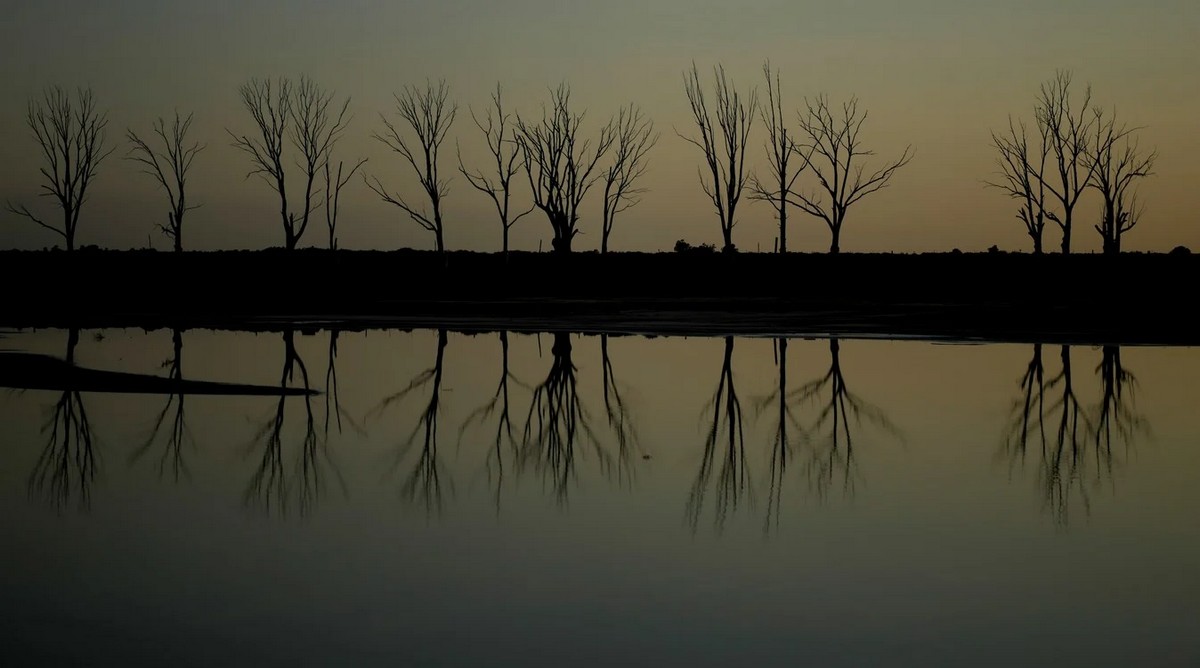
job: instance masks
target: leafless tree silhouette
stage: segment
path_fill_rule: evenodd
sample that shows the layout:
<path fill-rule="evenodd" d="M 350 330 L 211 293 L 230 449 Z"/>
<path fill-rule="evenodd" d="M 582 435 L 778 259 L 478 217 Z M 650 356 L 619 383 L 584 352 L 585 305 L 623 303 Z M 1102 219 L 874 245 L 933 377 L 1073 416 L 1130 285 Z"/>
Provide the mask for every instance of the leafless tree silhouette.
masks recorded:
<path fill-rule="evenodd" d="M 718 531 L 722 530 L 730 513 L 736 511 L 744 495 L 753 503 L 753 491 L 748 470 L 742 406 L 735 387 L 732 363 L 734 340 L 731 336 L 725 338 L 723 362 L 717 387 L 702 416 L 702 421 L 707 424 L 700 468 L 693 483 L 685 509 L 685 517 L 692 531 L 697 531 L 710 486 L 715 486 L 714 503 L 714 525 Z"/>
<path fill-rule="evenodd" d="M 504 111 L 501 87 L 498 83 L 492 95 L 492 104 L 482 121 L 471 109 L 472 121 L 483 134 L 494 165 L 494 173 L 486 174 L 482 171 L 472 172 L 464 166 L 460 149 L 458 155 L 459 170 L 473 187 L 488 196 L 495 206 L 502 227 L 502 247 L 506 260 L 508 255 L 510 230 L 519 220 L 533 211 L 537 205 L 513 216 L 510 211 L 510 203 L 512 192 L 511 181 L 520 169 L 522 157 L 515 131 L 509 124 L 512 116 Z"/>
<path fill-rule="evenodd" d="M 853 495 L 858 478 L 853 428 L 870 424 L 899 439 L 904 439 L 899 429 L 882 410 L 849 390 L 840 365 L 840 342 L 836 339 L 830 339 L 830 367 L 826 375 L 803 384 L 788 395 L 791 402 L 815 404 L 818 409 L 814 419 L 803 429 L 808 433 L 811 453 L 802 467 L 816 493 L 825 497 L 836 479 L 840 479 L 843 493 Z"/>
<path fill-rule="evenodd" d="M 551 90 L 551 104 L 549 109 L 543 106 L 541 121 L 527 121 L 518 114 L 516 118 L 516 135 L 536 207 L 545 213 L 552 229 L 552 249 L 558 253 L 570 253 L 574 236 L 579 233 L 580 206 L 587 193 L 600 177 L 595 171 L 596 164 L 614 144 L 616 132 L 611 121 L 602 128 L 594 148 L 591 139 L 580 138 L 580 131 L 586 112 L 574 113 L 570 107 L 570 87 L 562 82 L 556 89 Z"/>
<path fill-rule="evenodd" d="M 900 158 L 867 174 L 862 159 L 874 155 L 874 151 L 863 149 L 859 134 L 869 113 L 860 109 L 856 96 L 841 105 L 840 113 L 835 114 L 826 96 L 822 95 L 812 100 L 806 100 L 806 110 L 798 116 L 802 137 L 798 142 L 799 150 L 808 156 L 807 163 L 819 183 L 820 189 L 807 195 L 801 191 L 795 191 L 795 204 L 808 214 L 823 220 L 831 232 L 830 253 L 838 253 L 840 249 L 840 236 L 848 209 L 865 197 L 888 186 L 896 171 L 910 162 L 913 156 L 912 146 L 906 147 Z"/>
<path fill-rule="evenodd" d="M 166 426 L 166 437 L 157 467 L 160 477 L 170 471 L 173 481 L 177 482 L 183 477 L 190 476 L 186 464 L 185 448 L 195 448 L 195 440 L 186 423 L 185 402 L 186 395 L 183 388 L 182 361 L 183 344 L 182 339 L 182 330 L 175 328 L 172 333 L 173 355 L 163 366 L 169 367 L 168 378 L 180 384 L 176 392 L 168 395 L 167 401 L 159 412 L 145 442 L 131 454 L 129 460 L 131 465 L 142 459 L 160 440 L 160 436 Z"/>
<path fill-rule="evenodd" d="M 385 201 L 398 207 L 422 228 L 434 234 L 437 252 L 444 253 L 445 249 L 441 203 L 449 191 L 449 180 L 441 179 L 439 169 L 439 151 L 456 117 L 457 105 L 449 100 L 449 87 L 443 79 L 435 84 L 427 80 L 423 89 L 415 86 L 406 86 L 401 93 L 394 95 L 397 107 L 397 114 L 415 135 L 420 148 L 415 151 L 402 130 L 381 114 L 381 119 L 385 127 L 384 133 L 373 133 L 373 137 L 404 158 L 417 175 L 421 186 L 430 202 L 432 212 L 410 204 L 398 194 L 390 194 L 377 177 L 365 178 L 367 185 Z"/>
<path fill-rule="evenodd" d="M 1093 164 L 1089 185 L 1100 193 L 1103 199 L 1103 211 L 1101 221 L 1095 228 L 1102 238 L 1102 251 L 1106 254 L 1119 254 L 1123 235 L 1137 225 L 1143 210 L 1137 198 L 1137 184 L 1139 179 L 1152 175 L 1158 152 L 1143 153 L 1132 135 L 1136 130 L 1118 124 L 1115 111 L 1108 115 L 1096 108 L 1093 119 L 1094 135 L 1088 150 L 1088 158 Z"/>
<path fill-rule="evenodd" d="M 308 227 L 316 195 L 314 185 L 318 173 L 324 170 L 334 146 L 344 133 L 349 120 L 347 116 L 350 99 L 346 98 L 339 107 L 334 104 L 335 93 L 323 89 L 307 76 L 302 76 L 295 85 L 289 78 L 267 79 L 252 79 L 238 88 L 243 105 L 255 121 L 258 135 L 239 135 L 227 130 L 234 141 L 233 146 L 249 156 L 253 166 L 248 176 L 258 175 L 279 194 L 281 219 L 285 235 L 285 247 L 289 250 L 296 248 Z M 303 206 L 295 213 L 290 209 L 286 190 L 285 151 L 289 141 L 298 153 L 297 159 L 304 181 Z"/>
<path fill-rule="evenodd" d="M 1049 173 L 1041 172 L 1036 175 L 1062 207 L 1062 215 L 1048 210 L 1046 216 L 1060 227 L 1062 234 L 1061 250 L 1064 255 L 1070 253 L 1074 209 L 1092 177 L 1097 162 L 1087 158 L 1088 146 L 1096 118 L 1091 109 L 1091 87 L 1087 85 L 1082 100 L 1076 100 L 1071 89 L 1073 76 L 1071 72 L 1059 70 L 1052 79 L 1042 84 L 1035 110 L 1036 118 L 1049 142 L 1051 166 Z"/>
<path fill-rule="evenodd" d="M 701 149 L 704 154 L 707 170 L 698 170 L 702 188 L 713 204 L 718 215 L 726 253 L 735 250 L 731 233 L 736 224 L 736 208 L 748 180 L 745 168 L 745 158 L 749 135 L 757 108 L 757 92 L 752 88 L 748 100 L 744 101 L 720 64 L 714 68 L 715 115 L 710 111 L 696 65 L 693 61 L 691 72 L 684 72 L 684 86 L 694 121 L 699 132 L 699 138 L 688 137 L 676 132 L 680 137 Z"/>
<path fill-rule="evenodd" d="M 794 138 L 789 133 L 784 117 L 782 102 L 782 89 L 779 70 L 772 71 L 769 61 L 762 66 L 767 88 L 767 104 L 760 109 L 761 119 L 768 133 L 766 148 L 769 159 L 770 180 L 764 184 L 756 175 L 750 178 L 750 198 L 771 203 L 779 220 L 778 253 L 787 253 L 787 208 L 797 179 L 808 165 L 809 154 L 799 153 Z M 794 169 L 793 155 L 798 155 L 801 164 Z"/>
<path fill-rule="evenodd" d="M 1038 136 L 1035 144 L 1031 145 L 1028 130 L 1023 122 L 1014 123 L 1010 116 L 1007 134 L 991 133 L 992 145 L 999 152 L 998 163 L 1001 168 L 1001 180 L 987 183 L 991 187 L 998 188 L 1020 202 L 1017 218 L 1022 222 L 1033 243 L 1034 254 L 1043 254 L 1043 238 L 1046 221 L 1046 187 L 1039 175 L 1045 173 L 1047 159 L 1049 154 L 1048 126 L 1037 123 Z"/>
<path fill-rule="evenodd" d="M 328 450 L 327 443 L 321 439 L 316 429 L 309 378 L 306 367 L 294 344 L 293 330 L 283 332 L 284 360 L 279 387 L 286 388 L 298 378 L 305 391 L 303 397 L 305 412 L 300 450 L 294 473 L 285 468 L 283 439 L 288 395 L 281 392 L 274 411 L 258 430 L 246 450 L 248 455 L 261 448 L 261 460 L 244 494 L 244 501 L 247 505 L 260 504 L 268 512 L 286 513 L 293 497 L 301 515 L 306 515 L 314 508 L 325 488 L 325 468 L 330 470 L 344 492 L 345 484 Z"/>
<path fill-rule="evenodd" d="M 603 175 L 604 188 L 601 248 L 601 254 L 607 253 L 609 240 L 616 215 L 638 204 L 645 189 L 634 185 L 644 174 L 648 166 L 647 154 L 660 138 L 654 131 L 653 121 L 644 116 L 640 109 L 631 103 L 620 110 L 612 126 L 614 135 L 614 160 Z"/>
<path fill-rule="evenodd" d="M 408 503 L 419 499 L 427 514 L 440 513 L 442 509 L 442 470 L 438 460 L 438 422 L 440 416 L 444 353 L 448 341 L 446 331 L 442 328 L 438 333 L 438 341 L 434 365 L 418 374 L 401 390 L 385 398 L 369 413 L 368 417 L 379 415 L 390 408 L 401 406 L 406 398 L 428 388 L 429 395 L 416 424 L 407 437 L 399 442 L 388 475 L 393 474 L 407 460 L 417 441 L 418 435 L 422 437 L 420 450 L 411 470 L 402 483 L 401 495 Z"/>
<path fill-rule="evenodd" d="M 108 122 L 107 113 L 98 109 L 91 89 L 77 89 L 74 99 L 63 89 L 56 86 L 45 90 L 41 100 L 31 100 L 27 107 L 26 124 L 33 133 L 40 147 L 44 164 L 39 170 L 42 177 L 39 196 L 52 196 L 58 202 L 63 218 L 61 227 L 44 221 L 23 204 L 6 204 L 9 211 L 61 236 L 68 251 L 74 250 L 81 210 L 87 199 L 88 190 L 101 163 L 114 149 L 105 147 L 105 129 Z"/>
<path fill-rule="evenodd" d="M 31 496 L 43 498 L 60 510 L 70 502 L 72 495 L 78 494 L 78 506 L 85 510 L 90 507 L 92 485 L 99 465 L 90 421 L 80 391 L 67 388 L 47 411 L 47 417 L 41 431 L 48 439 L 27 481 Z M 65 361 L 72 365 L 79 338 L 79 329 L 69 329 Z"/>
<path fill-rule="evenodd" d="M 187 136 L 192 124 L 193 113 L 182 118 L 177 110 L 169 131 L 163 118 L 158 118 L 153 125 L 153 133 L 157 136 L 159 147 L 153 147 L 131 129 L 127 129 L 127 139 L 133 145 L 127 158 L 140 163 L 143 172 L 156 180 L 169 197 L 168 225 L 157 225 L 163 234 L 172 239 L 175 252 L 183 251 L 183 219 L 186 212 L 198 208 L 199 204 L 188 205 L 186 194 L 187 175 L 197 154 L 205 148 L 203 144 L 188 141 Z"/>

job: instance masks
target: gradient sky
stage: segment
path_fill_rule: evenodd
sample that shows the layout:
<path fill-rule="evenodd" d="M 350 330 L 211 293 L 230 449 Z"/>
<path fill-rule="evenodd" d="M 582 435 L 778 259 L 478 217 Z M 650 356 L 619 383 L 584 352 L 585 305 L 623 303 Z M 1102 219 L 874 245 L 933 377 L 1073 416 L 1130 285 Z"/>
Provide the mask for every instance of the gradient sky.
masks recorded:
<path fill-rule="evenodd" d="M 694 59 L 704 75 L 720 61 L 741 88 L 760 86 L 765 58 L 782 70 L 786 108 L 796 109 L 804 97 L 827 92 L 835 101 L 855 93 L 870 113 L 862 138 L 885 159 L 912 143 L 916 157 L 887 188 L 850 210 L 841 245 L 846 251 L 1030 249 L 1029 242 L 1005 194 L 983 186 L 996 170 L 988 133 L 1014 114 L 1029 118 L 1038 86 L 1058 68 L 1073 69 L 1078 83 L 1092 82 L 1096 102 L 1117 108 L 1123 119 L 1143 127 L 1142 143 L 1160 150 L 1156 173 L 1141 189 L 1148 208 L 1142 225 L 1126 236 L 1125 249 L 1165 251 L 1180 243 L 1200 249 L 1195 186 L 1200 180 L 1200 92 L 1194 80 L 1200 61 L 1200 5 L 1192 0 L 1166 0 L 1140 5 L 1112 0 L 1007 0 L 883 0 L 715 2 L 711 0 L 446 0 L 439 2 L 364 0 L 123 1 L 23 0 L 10 4 L 0 28 L 0 74 L 9 93 L 0 106 L 0 196 L 53 212 L 51 200 L 33 201 L 38 183 L 36 145 L 24 123 L 25 103 L 48 85 L 90 85 L 110 114 L 109 141 L 121 145 L 100 171 L 81 221 L 78 243 L 118 247 L 170 246 L 154 227 L 166 218 L 165 197 L 124 156 L 124 128 L 147 132 L 153 119 L 177 109 L 195 112 L 194 136 L 209 145 L 196 162 L 188 198 L 205 204 L 188 218 L 185 243 L 194 249 L 251 248 L 283 244 L 276 195 L 260 181 L 244 179 L 249 163 L 231 145 L 225 128 L 244 133 L 253 129 L 235 91 L 248 77 L 311 74 L 320 84 L 352 97 L 354 120 L 338 154 L 371 159 L 364 170 L 407 194 L 419 192 L 405 165 L 369 134 L 381 127 L 378 112 L 393 113 L 392 92 L 407 84 L 444 76 L 462 110 L 451 133 L 472 163 L 484 148 L 466 107 L 483 108 L 496 81 L 503 82 L 515 112 L 538 114 L 548 86 L 567 80 L 592 132 L 623 103 L 637 102 L 663 133 L 652 154 L 643 203 L 618 218 L 611 246 L 618 250 L 668 250 L 677 239 L 719 244 L 719 223 L 697 182 L 698 151 L 674 133 L 691 131 L 680 75 Z M 344 191 L 340 241 L 347 248 L 433 247 L 430 236 L 356 180 Z M 489 201 L 458 176 L 445 203 L 447 247 L 498 250 L 499 228 Z M 733 239 L 742 250 L 771 249 L 778 228 L 767 204 L 746 203 Z M 0 247 L 40 248 L 57 237 L 9 214 L 2 214 Z M 790 249 L 823 252 L 829 244 L 824 223 L 794 211 L 789 230 Z M 1098 250 L 1096 195 L 1088 193 L 1076 223 L 1075 249 Z M 514 228 L 514 248 L 549 247 L 550 227 L 537 212 Z M 586 202 L 577 249 L 599 247 L 600 197 L 594 191 Z M 750 155 L 754 167 L 766 168 L 760 125 Z M 324 245 L 324 229 L 316 228 L 304 242 Z M 445 151 L 443 172 L 454 168 L 453 143 Z M 1045 246 L 1056 249 L 1059 235 L 1051 228 Z M 530 201 L 524 182 L 516 199 Z"/>

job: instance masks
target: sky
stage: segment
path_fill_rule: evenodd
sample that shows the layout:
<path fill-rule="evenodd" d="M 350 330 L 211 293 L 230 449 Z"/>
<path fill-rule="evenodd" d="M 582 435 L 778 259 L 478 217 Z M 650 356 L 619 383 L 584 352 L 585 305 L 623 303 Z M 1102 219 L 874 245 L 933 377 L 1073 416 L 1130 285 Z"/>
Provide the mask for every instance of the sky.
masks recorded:
<path fill-rule="evenodd" d="M 444 206 L 446 244 L 450 249 L 499 250 L 500 228 L 490 201 L 456 174 L 455 143 L 469 166 L 482 165 L 484 144 L 467 111 L 485 109 L 490 91 L 500 82 L 515 114 L 538 116 L 550 87 L 566 81 L 592 135 L 622 104 L 637 103 L 662 135 L 649 157 L 642 203 L 619 216 L 609 246 L 616 250 L 670 250 L 676 240 L 720 244 L 719 220 L 696 178 L 702 154 L 678 135 L 692 132 L 681 76 L 695 62 L 708 85 L 712 66 L 722 64 L 739 89 L 763 88 L 762 65 L 768 59 L 782 74 L 785 113 L 792 127 L 805 98 L 825 93 L 836 103 L 855 94 L 869 114 L 861 138 L 881 162 L 912 146 L 915 156 L 888 187 L 851 208 L 841 238 L 842 251 L 1030 250 L 1013 201 L 984 183 L 998 175 L 989 132 L 1004 127 L 1009 115 L 1030 120 L 1039 84 L 1064 68 L 1139 132 L 1141 145 L 1159 150 L 1155 174 L 1140 187 L 1147 213 L 1122 243 L 1126 250 L 1166 251 L 1181 244 L 1200 250 L 1196 184 L 1200 179 L 1200 89 L 1194 83 L 1200 60 L 1200 3 L 1178 0 L 1140 4 L 1102 0 L 906 0 L 755 0 L 738 3 L 703 0 L 445 0 L 434 2 L 367 0 L 251 0 L 186 3 L 169 0 L 19 0 L 10 4 L 0 28 L 0 76 L 9 94 L 0 99 L 0 197 L 50 216 L 55 203 L 37 196 L 39 151 L 24 121 L 27 103 L 49 86 L 90 86 L 109 117 L 107 141 L 117 149 L 100 168 L 82 215 L 77 243 L 117 248 L 171 247 L 156 226 L 166 220 L 166 196 L 127 159 L 126 128 L 147 134 L 155 117 L 194 112 L 193 136 L 205 144 L 189 180 L 189 200 L 203 204 L 186 219 L 185 246 L 198 249 L 253 248 L 283 245 L 277 195 L 260 180 L 246 177 L 249 161 L 231 145 L 230 132 L 249 133 L 254 127 L 236 92 L 248 78 L 309 75 L 326 88 L 349 98 L 353 119 L 336 155 L 343 159 L 369 158 L 363 171 L 407 196 L 418 197 L 420 188 L 401 158 L 370 136 L 383 128 L 380 112 L 395 119 L 393 93 L 406 85 L 444 77 L 460 112 L 441 155 L 443 172 L 454 174 Z M 433 237 L 355 179 L 343 193 L 339 239 L 344 248 L 433 248 Z M 778 230 L 770 204 L 743 201 L 733 239 L 742 250 L 772 249 Z M 59 242 L 53 234 L 6 212 L 0 214 L 0 248 L 40 248 Z M 830 237 L 822 221 L 792 210 L 788 234 L 790 250 L 825 251 Z M 1074 249 L 1098 252 L 1099 196 L 1089 191 L 1077 216 Z M 517 249 L 549 248 L 550 225 L 539 211 L 514 226 L 511 245 Z M 601 199 L 595 189 L 584 202 L 576 249 L 599 248 Z M 750 168 L 766 174 L 765 133 L 760 122 L 751 132 Z M 317 220 L 301 244 L 325 245 L 323 221 Z M 527 182 L 514 195 L 517 206 L 531 203 Z M 1045 247 L 1057 249 L 1059 232 L 1050 228 Z"/>

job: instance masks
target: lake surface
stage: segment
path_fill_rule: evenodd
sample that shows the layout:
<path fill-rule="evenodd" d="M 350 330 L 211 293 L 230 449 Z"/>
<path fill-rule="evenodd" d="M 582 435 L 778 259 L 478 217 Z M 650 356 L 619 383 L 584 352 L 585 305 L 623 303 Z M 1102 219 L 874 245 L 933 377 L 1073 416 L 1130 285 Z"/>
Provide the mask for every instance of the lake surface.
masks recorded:
<path fill-rule="evenodd" d="M 0 392 L 2 529 L 0 652 L 39 664 L 272 665 L 935 665 L 1200 666 L 1200 401 L 1200 348 L 963 344 L 906 340 L 630 337 L 372 330 L 265 333 L 117 329 L 8 331 L 0 348 L 34 354 L 0 356 Z M 124 375 L 65 371 L 49 357 Z"/>

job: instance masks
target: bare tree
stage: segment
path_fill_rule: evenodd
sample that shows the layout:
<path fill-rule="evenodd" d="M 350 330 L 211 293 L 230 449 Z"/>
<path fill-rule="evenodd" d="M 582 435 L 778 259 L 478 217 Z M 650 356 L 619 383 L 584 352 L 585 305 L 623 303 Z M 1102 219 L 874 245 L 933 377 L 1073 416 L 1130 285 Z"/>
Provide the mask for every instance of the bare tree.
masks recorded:
<path fill-rule="evenodd" d="M 762 68 L 767 86 L 767 104 L 760 109 L 761 119 L 767 130 L 768 138 L 766 145 L 771 179 L 769 183 L 764 183 L 756 176 L 752 176 L 750 184 L 750 199 L 770 202 L 775 210 L 776 216 L 779 221 L 778 253 L 787 253 L 787 213 L 788 201 L 798 177 L 808 165 L 808 156 L 801 154 L 802 164 L 793 171 L 791 162 L 794 154 L 799 154 L 794 139 L 790 136 L 784 120 L 783 113 L 780 76 L 777 69 L 773 74 L 768 61 Z"/>
<path fill-rule="evenodd" d="M 1093 164 L 1089 185 L 1101 194 L 1104 204 L 1101 222 L 1094 227 L 1101 236 L 1103 254 L 1116 254 L 1120 253 L 1122 236 L 1137 224 L 1141 216 L 1141 207 L 1137 199 L 1136 180 L 1152 175 L 1157 152 L 1143 153 L 1132 134 L 1134 130 L 1117 123 L 1115 111 L 1107 116 L 1097 108 L 1092 121 L 1095 131 L 1088 157 Z"/>
<path fill-rule="evenodd" d="M 1087 86 L 1081 102 L 1074 100 L 1071 89 L 1073 75 L 1068 71 L 1059 70 L 1053 79 L 1042 84 L 1035 110 L 1037 120 L 1050 143 L 1051 173 L 1040 172 L 1036 176 L 1049 190 L 1062 207 L 1062 215 L 1052 211 L 1047 212 L 1047 217 L 1058 225 L 1062 231 L 1061 250 L 1063 254 L 1070 254 L 1073 213 L 1096 168 L 1096 162 L 1088 158 L 1089 139 L 1097 117 L 1090 112 L 1091 88 Z"/>
<path fill-rule="evenodd" d="M 342 189 L 367 160 L 365 157 L 357 161 L 348 171 L 344 171 L 345 163 L 340 159 L 337 165 L 336 174 L 331 170 L 332 156 L 324 162 L 324 173 L 325 187 L 324 191 L 325 201 L 324 205 L 328 236 L 328 249 L 337 250 L 337 227 L 340 199 L 340 193 Z"/>
<path fill-rule="evenodd" d="M 289 250 L 295 249 L 307 229 L 317 194 L 313 189 L 317 174 L 324 169 L 333 147 L 343 134 L 348 122 L 347 114 L 350 98 L 345 98 L 340 107 L 333 105 L 334 93 L 323 89 L 307 76 L 301 76 L 297 84 L 282 76 L 273 82 L 269 79 L 252 79 L 238 88 L 244 106 L 254 119 L 259 136 L 237 135 L 227 130 L 234 140 L 233 146 L 251 157 L 252 168 L 248 175 L 259 175 L 279 194 L 281 219 L 285 234 L 285 247 Z M 286 190 L 285 145 L 289 141 L 298 153 L 297 160 L 305 182 L 302 208 L 295 212 L 290 209 Z"/>
<path fill-rule="evenodd" d="M 8 211 L 24 217 L 62 237 L 68 251 L 74 250 L 76 234 L 81 210 L 87 199 L 87 192 L 99 166 L 114 149 L 105 149 L 105 129 L 108 123 L 107 112 L 98 110 L 92 89 L 77 89 L 74 99 L 62 88 L 56 86 L 45 90 L 41 100 L 31 100 L 27 107 L 26 123 L 34 135 L 41 149 L 44 165 L 39 169 L 42 179 L 39 195 L 55 197 L 64 217 L 61 227 L 45 222 L 22 204 L 7 203 Z"/>
<path fill-rule="evenodd" d="M 171 209 L 168 214 L 168 225 L 159 224 L 158 228 L 169 238 L 173 240 L 174 251 L 179 252 L 183 251 L 183 220 L 185 212 L 198 208 L 199 204 L 188 205 L 186 197 L 186 185 L 187 175 L 197 154 L 205 148 L 203 144 L 188 141 L 187 135 L 193 121 L 193 113 L 182 118 L 176 109 L 169 133 L 163 118 L 158 118 L 153 124 L 153 132 L 158 138 L 159 148 L 153 148 L 131 129 L 127 129 L 127 139 L 133 145 L 127 158 L 140 163 L 143 172 L 156 180 L 168 196 Z"/>
<path fill-rule="evenodd" d="M 699 131 L 699 139 L 678 135 L 703 151 L 709 174 L 698 168 L 701 184 L 717 211 L 724 242 L 723 251 L 728 252 L 736 250 L 732 239 L 736 208 L 748 179 L 745 169 L 745 157 L 748 138 L 757 108 L 757 92 L 753 88 L 746 103 L 725 74 L 723 66 L 719 65 L 714 68 L 716 104 L 715 115 L 710 112 L 694 61 L 691 70 L 684 73 L 684 86 L 694 121 Z"/>
<path fill-rule="evenodd" d="M 619 111 L 613 126 L 615 154 L 612 163 L 602 176 L 604 183 L 603 222 L 601 244 L 601 254 L 607 253 L 609 240 L 616 215 L 640 203 L 640 195 L 646 192 L 644 188 L 635 187 L 635 183 L 647 170 L 647 153 L 659 140 L 659 134 L 654 132 L 653 122 L 642 114 L 641 110 L 631 103 Z"/>
<path fill-rule="evenodd" d="M 481 122 L 474 111 L 470 111 L 473 122 L 484 135 L 495 169 L 494 174 L 486 174 L 482 171 L 471 172 L 465 166 L 459 149 L 458 154 L 459 170 L 473 187 L 488 196 L 495 206 L 502 228 L 502 248 L 506 259 L 509 251 L 509 233 L 514 224 L 534 210 L 534 206 L 514 216 L 510 215 L 511 181 L 521 166 L 521 154 L 515 132 L 509 124 L 512 115 L 504 113 L 501 87 L 498 83 L 492 95 L 492 105 Z"/>
<path fill-rule="evenodd" d="M 1001 180 L 987 183 L 991 187 L 999 188 L 1021 203 L 1017 216 L 1022 222 L 1034 245 L 1034 254 L 1043 254 L 1043 238 L 1046 220 L 1046 187 L 1039 177 L 1045 170 L 1049 149 L 1047 126 L 1038 123 L 1039 144 L 1031 146 L 1026 125 L 1022 122 L 1014 123 L 1010 116 L 1007 134 L 991 133 L 992 144 L 999 153 L 998 162 L 1001 169 Z"/>
<path fill-rule="evenodd" d="M 385 133 L 373 133 L 373 137 L 403 157 L 416 173 L 422 187 L 430 201 L 432 213 L 428 213 L 424 207 L 416 208 L 398 194 L 390 194 L 377 177 L 365 178 L 367 185 L 385 201 L 395 205 L 408 214 L 418 225 L 434 234 L 437 252 L 441 253 L 445 251 L 441 201 L 449 192 L 449 181 L 440 178 L 438 161 L 439 149 L 455 119 L 458 105 L 448 101 L 449 88 L 444 80 L 439 80 L 436 85 L 428 79 L 423 89 L 407 85 L 401 93 L 394 95 L 397 106 L 397 113 L 415 134 L 420 147 L 419 152 L 415 152 L 398 127 L 381 114 L 381 119 L 385 127 Z"/>
<path fill-rule="evenodd" d="M 601 129 L 598 141 L 593 148 L 591 140 L 579 138 L 579 132 L 586 112 L 575 113 L 570 110 L 570 87 L 564 82 L 551 91 L 551 109 L 543 107 L 541 122 L 527 122 L 517 114 L 517 137 L 536 206 L 546 214 L 553 232 L 552 247 L 557 253 L 570 253 L 573 239 L 578 234 L 579 208 L 585 196 L 601 175 L 594 174 L 595 166 L 615 141 L 615 132 L 611 122 Z"/>
<path fill-rule="evenodd" d="M 808 163 L 820 184 L 820 189 L 812 194 L 797 192 L 795 204 L 807 213 L 824 220 L 831 233 L 830 253 L 838 253 L 840 249 L 840 235 L 849 208 L 865 197 L 886 187 L 896 171 L 910 162 L 913 156 L 912 147 L 907 145 L 900 158 L 868 174 L 861 159 L 874 155 L 874 151 L 862 148 L 859 133 L 869 113 L 859 109 L 858 99 L 854 97 L 842 104 L 840 114 L 836 115 L 826 96 L 822 95 L 813 100 L 806 100 L 806 111 L 800 114 L 799 121 L 805 143 L 799 144 L 800 150 L 809 154 Z"/>

